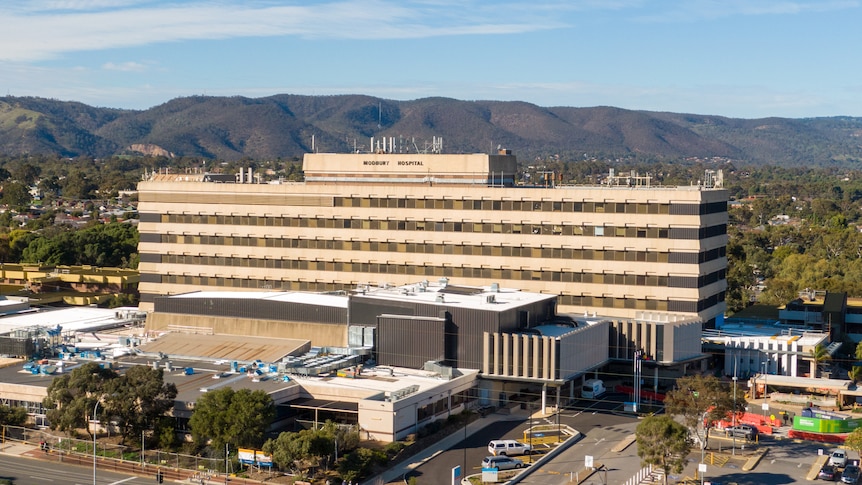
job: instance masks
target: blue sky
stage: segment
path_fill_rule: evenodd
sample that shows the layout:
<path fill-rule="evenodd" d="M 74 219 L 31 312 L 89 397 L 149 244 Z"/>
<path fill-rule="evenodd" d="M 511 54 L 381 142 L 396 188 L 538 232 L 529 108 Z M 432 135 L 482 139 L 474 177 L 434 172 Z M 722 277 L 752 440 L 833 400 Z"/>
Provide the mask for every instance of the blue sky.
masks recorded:
<path fill-rule="evenodd" d="M 742 118 L 862 115 L 862 0 L 539 0 L 527 1 L 419 0 L 245 0 L 160 1 L 156 0 L 4 0 L 0 8 L 0 95 L 47 97 L 105 107 L 144 109 L 188 95 L 265 97 L 276 94 L 365 94 L 399 101 L 438 96 L 467 100 L 519 100 L 543 106 L 613 106 L 628 109 L 719 115 Z"/>

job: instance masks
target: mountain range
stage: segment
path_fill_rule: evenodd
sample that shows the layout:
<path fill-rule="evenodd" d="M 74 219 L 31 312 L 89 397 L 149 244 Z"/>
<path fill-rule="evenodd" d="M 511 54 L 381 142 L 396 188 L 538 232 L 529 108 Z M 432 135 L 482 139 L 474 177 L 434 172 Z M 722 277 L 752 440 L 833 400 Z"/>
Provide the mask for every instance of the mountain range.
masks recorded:
<path fill-rule="evenodd" d="M 848 117 L 736 119 L 718 116 L 629 110 L 612 107 L 543 107 L 519 101 L 469 101 L 446 98 L 426 98 L 408 101 L 396 101 L 361 95 L 307 96 L 284 94 L 261 98 L 192 96 L 175 99 L 143 111 L 96 107 L 81 103 L 34 97 L 0 97 L 0 154 L 10 156 L 33 154 L 100 158 L 132 153 L 168 156 L 198 157 L 228 161 L 243 159 L 295 159 L 310 151 L 337 152 L 369 150 L 372 138 L 394 140 L 398 150 L 423 151 L 436 146 L 446 153 L 489 153 L 505 147 L 524 160 L 558 156 L 570 159 L 594 158 L 605 159 L 625 158 L 668 160 L 721 158 L 756 165 L 856 167 L 862 159 L 862 117 Z"/>

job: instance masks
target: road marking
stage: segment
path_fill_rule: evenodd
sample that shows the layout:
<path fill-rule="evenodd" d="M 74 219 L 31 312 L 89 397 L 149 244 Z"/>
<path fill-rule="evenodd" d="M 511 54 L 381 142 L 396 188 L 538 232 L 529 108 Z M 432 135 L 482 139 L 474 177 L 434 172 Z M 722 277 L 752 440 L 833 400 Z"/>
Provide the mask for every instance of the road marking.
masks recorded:
<path fill-rule="evenodd" d="M 30 476 L 31 479 L 42 480 L 52 482 L 55 480 L 47 478 L 35 476 Z"/>
<path fill-rule="evenodd" d="M 129 477 L 129 478 L 113 482 L 110 484 L 108 485 L 116 485 L 129 481 L 133 480 L 137 477 Z"/>

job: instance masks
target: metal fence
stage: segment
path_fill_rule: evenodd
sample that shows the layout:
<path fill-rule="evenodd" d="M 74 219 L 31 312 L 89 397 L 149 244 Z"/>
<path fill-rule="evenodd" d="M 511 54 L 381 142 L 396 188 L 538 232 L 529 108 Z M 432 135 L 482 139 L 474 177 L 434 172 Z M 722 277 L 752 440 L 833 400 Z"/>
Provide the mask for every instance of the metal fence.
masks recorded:
<path fill-rule="evenodd" d="M 166 479 L 178 479 L 182 480 L 195 477 L 206 477 L 210 479 L 225 475 L 225 468 L 230 465 L 222 458 L 203 457 L 157 450 L 146 450 L 115 444 L 95 442 L 95 452 L 93 440 L 80 439 L 54 435 L 44 430 L 4 425 L 0 431 L 2 441 L 14 441 L 38 446 L 42 444 L 46 459 L 84 465 L 96 462 L 99 468 L 138 474 L 149 475 L 160 471 Z M 259 483 L 231 477 L 231 483 Z"/>

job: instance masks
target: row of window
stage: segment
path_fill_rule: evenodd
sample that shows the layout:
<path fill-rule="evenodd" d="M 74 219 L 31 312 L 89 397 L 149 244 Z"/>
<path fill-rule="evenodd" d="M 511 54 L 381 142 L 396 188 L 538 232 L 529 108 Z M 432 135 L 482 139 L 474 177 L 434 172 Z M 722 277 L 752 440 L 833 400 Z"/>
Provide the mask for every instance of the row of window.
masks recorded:
<path fill-rule="evenodd" d="M 276 217 L 180 214 L 162 214 L 158 221 L 150 220 L 156 218 L 142 215 L 141 222 L 157 222 L 189 225 L 194 224 L 287 227 L 400 231 L 471 233 L 500 234 L 522 234 L 640 238 L 663 239 L 699 239 L 726 234 L 726 225 L 703 228 L 671 228 L 649 227 L 571 225 L 563 224 L 540 224 L 432 221 L 378 220 L 332 218 Z"/>
<path fill-rule="evenodd" d="M 433 277 L 478 278 L 523 281 L 546 281 L 557 282 L 666 287 L 679 288 L 698 288 L 725 279 L 725 270 L 697 277 L 631 274 L 597 273 L 570 271 L 562 271 L 464 267 L 356 262 L 317 261 L 280 259 L 266 259 L 241 257 L 201 256 L 169 254 L 165 255 L 145 253 L 141 255 L 141 262 L 149 262 L 198 266 L 237 267 L 289 270 L 339 272 L 352 273 L 391 274 Z M 207 286 L 211 284 L 221 286 L 217 278 L 204 276 L 183 276 L 186 280 L 181 284 L 190 284 Z"/>
<path fill-rule="evenodd" d="M 724 291 L 703 300 L 696 301 L 663 300 L 573 295 L 558 295 L 558 305 L 583 307 L 646 310 L 653 311 L 668 311 L 684 313 L 694 313 L 706 310 L 724 301 Z M 262 280 L 252 280 L 240 278 L 219 278 L 222 287 L 268 289 L 287 291 L 322 292 L 341 291 L 352 291 L 356 285 L 336 283 L 303 281 L 297 282 L 277 282 Z M 191 284 L 186 282 L 186 276 L 171 275 L 158 278 L 160 282 L 168 284 Z M 150 293 L 141 293 L 141 302 L 153 302 L 157 295 Z"/>
<path fill-rule="evenodd" d="M 502 246 L 420 243 L 307 239 L 238 237 L 224 236 L 189 235 L 141 233 L 140 242 L 171 244 L 223 246 L 227 249 L 233 247 L 263 247 L 270 248 L 382 252 L 395 252 L 403 254 L 444 254 L 474 256 L 534 258 L 571 260 L 593 260 L 693 264 L 698 264 L 725 257 L 726 251 L 724 246 L 708 251 L 696 253 L 559 248 L 537 248 L 514 246 Z"/>
<path fill-rule="evenodd" d="M 388 198 L 362 197 L 334 197 L 334 207 L 388 208 L 393 209 L 433 209 L 456 210 L 498 211 L 554 212 L 642 214 L 699 215 L 727 212 L 727 202 L 721 202 L 698 204 L 636 203 L 608 202 L 545 201 L 529 200 L 495 200 Z"/>

